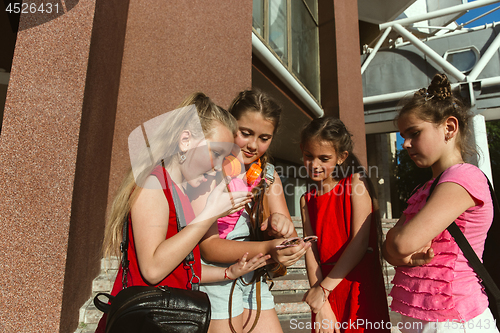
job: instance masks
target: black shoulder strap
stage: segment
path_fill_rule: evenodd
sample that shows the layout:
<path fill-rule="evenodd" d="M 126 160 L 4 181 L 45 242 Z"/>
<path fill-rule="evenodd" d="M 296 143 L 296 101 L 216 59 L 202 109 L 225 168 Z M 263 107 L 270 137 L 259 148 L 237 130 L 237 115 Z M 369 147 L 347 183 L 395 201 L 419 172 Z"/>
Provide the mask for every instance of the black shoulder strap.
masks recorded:
<path fill-rule="evenodd" d="M 482 263 L 466 238 L 456 223 L 454 221 L 446 228 L 455 240 L 465 257 L 476 273 L 480 277 L 488 291 L 498 300 L 500 300 L 500 290 Z M 498 203 L 491 184 L 485 174 L 487 180 L 494 205 L 494 216 L 498 218 L 500 215 Z M 436 179 L 431 186 L 428 198 L 430 197 L 434 189 L 437 185 L 442 173 Z"/>
<path fill-rule="evenodd" d="M 122 241 L 120 244 L 120 250 L 122 253 L 121 265 L 122 267 L 122 289 L 123 289 L 127 288 L 128 282 L 127 278 L 129 262 L 128 257 L 128 245 L 129 241 L 128 232 L 128 225 L 129 213 L 127 213 L 124 218 L 123 224 L 122 235 Z"/>
<path fill-rule="evenodd" d="M 122 253 L 122 258 L 121 263 L 123 272 L 122 275 L 122 283 L 123 289 L 127 288 L 128 281 L 127 278 L 129 262 L 128 257 L 128 245 L 129 241 L 128 232 L 128 219 L 129 215 L 128 212 L 124 219 L 123 226 L 122 241 L 120 244 L 120 250 Z M 177 192 L 172 184 L 168 184 L 174 203 L 177 221 L 177 228 L 178 232 L 182 230 L 187 225 L 183 211 L 181 202 Z M 192 250 L 186 257 L 184 261 L 185 265 L 191 269 L 191 277 L 190 282 L 192 290 L 199 290 L 200 278 L 195 274 L 194 269 L 195 257 Z M 163 168 L 165 182 L 166 184 L 168 179 L 167 177 L 165 168 Z"/>
<path fill-rule="evenodd" d="M 174 203 L 177 221 L 177 226 L 178 232 L 185 228 L 187 224 L 186 221 L 183 210 L 183 207 L 178 194 L 172 181 L 172 184 L 169 184 L 170 190 Z M 191 275 L 190 282 L 192 290 L 199 290 L 200 281 L 200 277 L 195 274 L 194 268 L 195 260 L 192 249 L 191 252 L 185 257 L 184 262 L 185 266 L 189 267 L 191 271 Z M 164 167 L 163 169 L 164 173 L 166 172 Z M 167 179 L 166 174 L 165 175 L 165 179 Z"/>
<path fill-rule="evenodd" d="M 443 172 L 439 174 L 435 179 L 430 188 L 428 197 L 427 197 L 426 201 L 428 200 L 431 195 L 433 191 L 437 185 L 439 181 L 441 176 L 442 176 Z"/>
<path fill-rule="evenodd" d="M 484 266 L 460 229 L 457 224 L 454 222 L 449 225 L 447 229 L 453 237 L 472 267 L 476 273 L 481 279 L 486 288 L 494 295 L 496 299 L 500 299 L 500 290 L 495 283 L 493 279 L 488 272 Z"/>

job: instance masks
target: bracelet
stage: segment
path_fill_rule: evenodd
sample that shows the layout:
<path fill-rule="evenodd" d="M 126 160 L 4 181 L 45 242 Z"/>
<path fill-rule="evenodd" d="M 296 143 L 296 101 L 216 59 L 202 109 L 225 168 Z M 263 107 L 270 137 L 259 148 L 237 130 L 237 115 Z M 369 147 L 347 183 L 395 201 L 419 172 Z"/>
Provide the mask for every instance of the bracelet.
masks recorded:
<path fill-rule="evenodd" d="M 333 290 L 329 290 L 323 287 L 321 283 L 319 285 L 321 288 L 323 292 L 323 297 L 324 295 L 323 301 L 326 302 L 328 298 L 328 296 Z M 328 291 L 328 295 L 327 294 Z"/>
<path fill-rule="evenodd" d="M 228 279 L 231 280 L 236 280 L 231 278 L 230 278 L 227 273 L 227 272 L 229 268 L 230 267 L 227 267 L 224 272 L 224 280 Z"/>

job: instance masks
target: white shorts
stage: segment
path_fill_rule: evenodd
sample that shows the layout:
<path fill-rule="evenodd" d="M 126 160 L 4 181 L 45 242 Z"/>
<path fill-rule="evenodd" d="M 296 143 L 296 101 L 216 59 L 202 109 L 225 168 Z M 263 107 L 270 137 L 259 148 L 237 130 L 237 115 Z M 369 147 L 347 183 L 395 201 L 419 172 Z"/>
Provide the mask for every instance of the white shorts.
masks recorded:
<path fill-rule="evenodd" d="M 207 293 L 209 297 L 211 305 L 211 319 L 229 319 L 229 297 L 231 288 L 233 281 L 223 281 L 220 282 L 204 284 L 200 285 L 200 290 Z M 256 282 L 249 285 L 243 284 L 240 279 L 238 279 L 235 286 L 232 301 L 232 317 L 235 317 L 243 313 L 243 308 L 255 310 L 257 309 L 256 291 Z M 261 310 L 267 310 L 274 309 L 274 298 L 270 291 L 266 282 L 261 281 Z M 243 279 L 247 282 L 251 281 L 253 275 L 253 271 L 243 276 Z"/>
<path fill-rule="evenodd" d="M 226 280 L 221 282 L 209 283 L 200 285 L 200 290 L 208 294 L 211 305 L 211 319 L 229 319 L 229 301 L 230 291 L 233 281 L 231 280 Z M 246 285 L 238 278 L 234 291 L 232 301 L 232 317 L 235 317 L 243 313 L 243 308 L 257 310 L 256 289 L 256 283 Z M 249 240 L 250 230 L 248 224 L 249 215 L 244 212 L 238 220 L 234 229 L 227 235 L 226 239 L 241 241 Z M 266 282 L 262 280 L 261 285 L 261 310 L 269 310 L 275 308 L 274 298 Z M 201 262 L 206 265 L 210 265 L 218 267 L 226 267 L 230 266 L 229 264 L 213 263 L 204 261 L 202 257 Z M 242 277 L 246 283 L 252 280 L 254 272 L 250 272 Z"/>

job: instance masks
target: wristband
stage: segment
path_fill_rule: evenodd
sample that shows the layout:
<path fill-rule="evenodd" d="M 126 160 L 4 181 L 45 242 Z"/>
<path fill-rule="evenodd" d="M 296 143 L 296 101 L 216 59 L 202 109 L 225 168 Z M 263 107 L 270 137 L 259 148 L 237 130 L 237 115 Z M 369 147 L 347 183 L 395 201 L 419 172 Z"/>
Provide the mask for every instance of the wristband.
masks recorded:
<path fill-rule="evenodd" d="M 224 272 L 224 280 L 228 279 L 229 280 L 236 280 L 231 278 L 227 275 L 227 272 L 229 268 L 230 267 L 227 267 Z"/>
<path fill-rule="evenodd" d="M 323 292 L 323 297 L 324 295 L 323 301 L 326 302 L 328 298 L 329 294 L 334 290 L 329 290 L 323 287 L 321 283 L 319 285 L 321 288 Z M 328 291 L 328 295 L 327 293 Z"/>

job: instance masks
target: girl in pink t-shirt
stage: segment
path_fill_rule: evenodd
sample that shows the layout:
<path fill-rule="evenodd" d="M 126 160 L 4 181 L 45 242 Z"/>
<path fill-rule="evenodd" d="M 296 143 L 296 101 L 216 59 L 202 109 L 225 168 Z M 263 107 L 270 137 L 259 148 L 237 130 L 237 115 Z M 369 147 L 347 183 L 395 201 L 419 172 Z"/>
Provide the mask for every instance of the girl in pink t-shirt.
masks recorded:
<path fill-rule="evenodd" d="M 408 207 L 399 221 L 388 233 L 383 248 L 383 254 L 387 261 L 397 267 L 393 283 L 391 308 L 402 315 L 402 323 L 398 327 L 404 332 L 498 332 L 492 315 L 488 307 L 488 299 L 476 274 L 446 228 L 454 221 L 460 228 L 477 254 L 481 259 L 487 232 L 492 222 L 493 208 L 486 177 L 477 167 L 464 163 L 464 157 L 476 153 L 474 147 L 468 146 L 468 121 L 471 115 L 461 99 L 453 96 L 448 78 L 443 74 L 436 74 L 428 88 L 421 89 L 403 106 L 397 118 L 398 128 L 404 140 L 403 146 L 417 166 L 422 168 L 431 167 L 434 178 L 417 190 L 408 201 Z M 428 198 L 430 187 L 436 177 L 442 174 L 432 196 Z"/>

